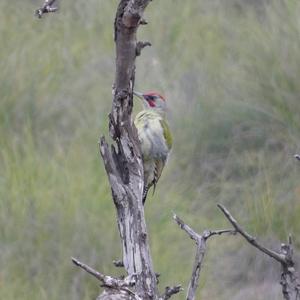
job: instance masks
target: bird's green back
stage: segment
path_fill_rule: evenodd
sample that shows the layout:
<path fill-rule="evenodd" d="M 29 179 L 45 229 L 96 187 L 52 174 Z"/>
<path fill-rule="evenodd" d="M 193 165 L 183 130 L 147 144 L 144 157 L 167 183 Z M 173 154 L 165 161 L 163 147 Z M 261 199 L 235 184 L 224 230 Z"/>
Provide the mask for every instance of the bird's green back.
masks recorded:
<path fill-rule="evenodd" d="M 167 122 L 166 123 L 165 119 L 161 119 L 160 122 L 163 129 L 163 133 L 168 147 L 169 149 L 170 150 L 172 146 L 173 142 L 173 140 L 172 135 Z"/>

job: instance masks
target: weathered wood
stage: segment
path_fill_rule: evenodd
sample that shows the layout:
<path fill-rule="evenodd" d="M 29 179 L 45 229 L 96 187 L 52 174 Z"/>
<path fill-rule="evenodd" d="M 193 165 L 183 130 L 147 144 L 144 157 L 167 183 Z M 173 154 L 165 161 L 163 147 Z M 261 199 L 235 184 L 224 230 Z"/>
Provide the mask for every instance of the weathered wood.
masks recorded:
<path fill-rule="evenodd" d="M 196 292 L 199 284 L 200 278 L 200 274 L 202 267 L 202 265 L 206 250 L 206 241 L 211 237 L 215 235 L 220 235 L 225 233 L 234 234 L 237 232 L 231 229 L 219 230 L 215 230 L 213 231 L 209 230 L 205 230 L 201 235 L 196 232 L 190 227 L 181 219 L 176 215 L 174 214 L 173 218 L 183 231 L 184 231 L 188 234 L 190 238 L 196 242 L 196 253 L 192 273 L 188 288 L 187 294 L 186 296 L 186 300 L 192 300 L 196 299 Z"/>
<path fill-rule="evenodd" d="M 57 1 L 55 0 L 45 0 L 43 6 L 35 11 L 35 15 L 39 18 L 42 18 L 42 15 L 46 13 L 56 12 L 58 9 L 58 7 L 54 7 L 53 4 Z"/>
<path fill-rule="evenodd" d="M 166 287 L 165 290 L 165 292 L 160 299 L 161 300 L 167 300 L 169 299 L 174 295 L 178 293 L 183 290 L 181 286 L 182 285 L 179 285 L 171 287 Z"/>
<path fill-rule="evenodd" d="M 118 290 L 124 292 L 128 294 L 134 294 L 131 290 L 130 288 L 135 285 L 135 276 L 130 276 L 121 279 L 112 277 L 113 276 L 108 276 L 103 274 L 89 266 L 81 262 L 77 259 L 72 257 L 72 262 L 77 266 L 81 268 L 102 282 L 102 286 L 103 286 L 110 289 Z"/>
<path fill-rule="evenodd" d="M 126 291 L 111 289 L 106 289 L 98 298 L 97 296 L 97 300 L 142 300 L 141 298 L 137 298 L 128 294 Z"/>
<path fill-rule="evenodd" d="M 225 207 L 219 203 L 218 206 L 225 216 L 229 221 L 238 233 L 251 245 L 275 260 L 281 264 L 282 271 L 280 283 L 282 287 L 282 295 L 285 300 L 290 300 L 294 299 L 296 300 L 300 300 L 300 283 L 297 272 L 294 267 L 293 250 L 292 239 L 290 235 L 287 244 L 281 244 L 280 251 L 276 252 L 272 250 L 267 248 L 257 241 L 257 239 L 244 230 Z"/>
<path fill-rule="evenodd" d="M 133 98 L 132 93 L 134 84 L 135 70 L 135 61 L 137 54 L 141 49 L 137 49 L 136 33 L 144 10 L 151 0 L 121 0 L 117 10 L 115 21 L 116 65 L 116 71 L 112 109 L 109 119 L 109 129 L 110 135 L 117 145 L 109 147 L 103 136 L 100 141 L 100 150 L 108 176 L 111 187 L 114 202 L 117 212 L 117 217 L 118 227 L 122 243 L 123 255 L 123 261 L 125 269 L 129 275 L 136 275 L 136 284 L 135 289 L 137 294 L 143 299 L 157 299 L 158 297 L 156 278 L 150 254 L 147 232 L 142 201 L 143 184 L 143 167 L 138 138 L 137 133 L 132 121 L 131 115 L 133 104 Z"/>

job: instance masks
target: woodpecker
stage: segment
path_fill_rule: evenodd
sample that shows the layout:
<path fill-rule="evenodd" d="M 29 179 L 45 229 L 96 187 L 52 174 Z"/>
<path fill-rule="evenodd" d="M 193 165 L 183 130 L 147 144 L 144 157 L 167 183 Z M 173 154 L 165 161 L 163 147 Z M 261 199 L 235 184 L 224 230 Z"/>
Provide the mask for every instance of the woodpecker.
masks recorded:
<path fill-rule="evenodd" d="M 144 174 L 143 205 L 146 199 L 149 188 L 153 185 L 153 194 L 157 183 L 161 175 L 172 146 L 172 137 L 166 118 L 166 99 L 157 92 L 151 92 L 141 93 L 134 91 L 134 94 L 143 101 L 144 109 L 136 115 L 134 122 L 135 126 L 136 126 L 140 143 L 143 162 Z"/>

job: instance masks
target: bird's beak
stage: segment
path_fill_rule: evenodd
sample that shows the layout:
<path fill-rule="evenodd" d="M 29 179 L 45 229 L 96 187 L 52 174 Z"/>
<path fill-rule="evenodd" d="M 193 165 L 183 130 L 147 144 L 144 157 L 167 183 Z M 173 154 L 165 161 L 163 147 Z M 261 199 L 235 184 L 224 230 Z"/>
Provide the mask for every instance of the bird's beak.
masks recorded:
<path fill-rule="evenodd" d="M 143 94 L 139 92 L 133 91 L 133 94 L 139 98 L 143 100 L 144 100 Z"/>

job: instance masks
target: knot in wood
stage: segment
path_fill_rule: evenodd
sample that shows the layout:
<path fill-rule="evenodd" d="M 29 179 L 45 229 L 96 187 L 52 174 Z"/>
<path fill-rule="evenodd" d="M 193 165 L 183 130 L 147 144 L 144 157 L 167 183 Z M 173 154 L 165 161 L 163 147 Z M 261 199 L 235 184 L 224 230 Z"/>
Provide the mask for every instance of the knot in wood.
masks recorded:
<path fill-rule="evenodd" d="M 128 276 L 124 279 L 124 284 L 129 287 L 131 287 L 135 286 L 137 278 L 137 274 L 132 274 Z"/>
<path fill-rule="evenodd" d="M 292 266 L 293 262 L 293 258 L 292 260 L 293 254 L 293 250 L 291 245 L 288 245 L 283 243 L 282 245 L 281 243 L 281 247 L 280 254 L 282 254 L 284 256 L 286 261 L 288 265 Z"/>
<path fill-rule="evenodd" d="M 204 230 L 203 234 L 202 235 L 202 236 L 205 240 L 209 238 L 211 235 L 211 231 L 209 230 Z"/>
<path fill-rule="evenodd" d="M 147 240 L 147 233 L 145 232 L 141 232 L 140 235 L 140 240 L 144 242 Z"/>
<path fill-rule="evenodd" d="M 120 90 L 116 92 L 116 98 L 117 102 L 121 103 L 126 100 L 129 95 L 129 91 L 124 89 L 125 90 Z"/>

